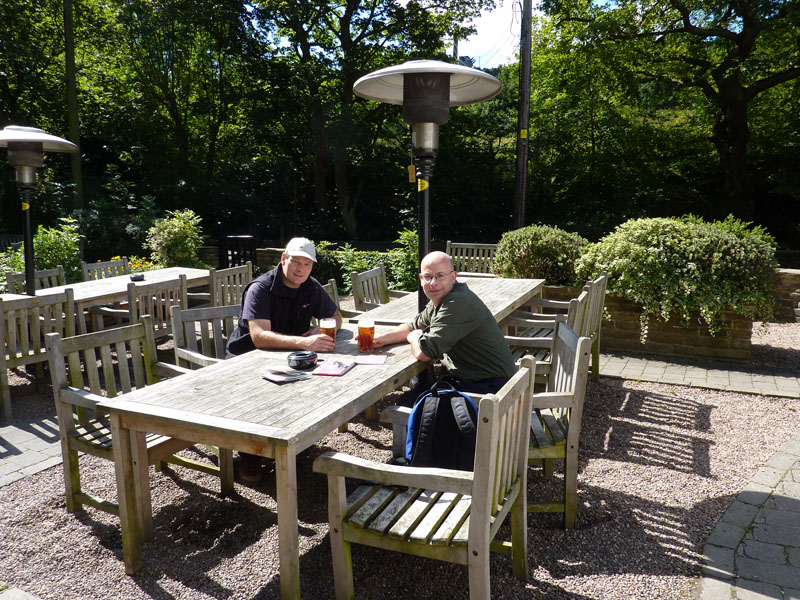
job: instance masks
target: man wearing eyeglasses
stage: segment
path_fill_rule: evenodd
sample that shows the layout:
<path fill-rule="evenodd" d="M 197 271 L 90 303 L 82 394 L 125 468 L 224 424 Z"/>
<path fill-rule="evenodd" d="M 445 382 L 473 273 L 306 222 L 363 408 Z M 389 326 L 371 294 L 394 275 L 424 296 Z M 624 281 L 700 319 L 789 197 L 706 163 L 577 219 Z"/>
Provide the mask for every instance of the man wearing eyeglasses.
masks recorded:
<path fill-rule="evenodd" d="M 397 343 L 408 342 L 415 357 L 424 362 L 439 360 L 448 373 L 446 379 L 460 391 L 479 393 L 496 393 L 516 371 L 513 356 L 493 315 L 483 302 L 464 284 L 458 281 L 451 257 L 443 252 L 431 252 L 423 258 L 419 275 L 423 290 L 429 302 L 411 323 L 404 324 L 374 339 L 375 348 Z M 399 400 L 400 404 L 412 405 L 415 398 L 433 384 L 432 376 L 420 376 L 420 382 Z"/>

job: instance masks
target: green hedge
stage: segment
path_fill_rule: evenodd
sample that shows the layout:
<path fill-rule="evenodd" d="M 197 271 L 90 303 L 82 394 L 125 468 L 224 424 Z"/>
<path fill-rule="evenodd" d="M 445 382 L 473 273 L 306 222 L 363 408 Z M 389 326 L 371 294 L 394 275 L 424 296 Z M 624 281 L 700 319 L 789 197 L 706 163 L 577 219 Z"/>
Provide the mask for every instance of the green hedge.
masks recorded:
<path fill-rule="evenodd" d="M 519 278 L 534 278 L 545 279 L 548 285 L 576 285 L 575 261 L 579 258 L 588 241 L 577 234 L 568 232 L 556 227 L 541 225 L 535 225 L 507 232 L 501 238 L 498 244 L 493 265 L 494 273 L 502 277 Z"/>
<path fill-rule="evenodd" d="M 614 232 L 588 247 L 576 263 L 576 272 L 580 280 L 592 279 L 604 270 L 609 274 L 608 291 L 642 304 L 642 339 L 646 338 L 649 319 L 653 317 L 667 321 L 674 313 L 687 323 L 692 313 L 698 312 L 714 334 L 720 330 L 719 320 L 725 309 L 730 308 L 753 318 L 771 318 L 775 309 L 774 285 L 777 274 L 774 239 L 762 229 L 729 217 L 724 221 L 708 223 L 698 218 L 689 216 L 681 218 L 652 218 L 631 220 L 618 226 Z"/>

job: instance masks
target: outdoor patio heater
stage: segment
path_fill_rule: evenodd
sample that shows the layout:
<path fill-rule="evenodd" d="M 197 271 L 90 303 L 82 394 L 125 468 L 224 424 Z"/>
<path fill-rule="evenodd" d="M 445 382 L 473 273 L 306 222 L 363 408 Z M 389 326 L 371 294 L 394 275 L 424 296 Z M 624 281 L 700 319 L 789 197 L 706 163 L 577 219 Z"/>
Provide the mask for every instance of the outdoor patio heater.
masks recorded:
<path fill-rule="evenodd" d="M 8 148 L 8 164 L 16 167 L 16 179 L 20 193 L 24 222 L 24 254 L 26 289 L 26 295 L 35 295 L 35 274 L 32 236 L 31 209 L 36 181 L 36 170 L 43 165 L 43 152 L 78 152 L 78 147 L 67 140 L 47 134 L 39 128 L 8 125 L 0 133 L 0 147 Z"/>
<path fill-rule="evenodd" d="M 500 92 L 502 85 L 495 77 L 473 68 L 431 60 L 416 60 L 374 71 L 360 78 L 354 85 L 354 93 L 363 98 L 403 106 L 403 118 L 411 127 L 411 143 L 416 173 L 418 210 L 419 261 L 430 251 L 430 186 L 435 158 L 439 143 L 439 126 L 449 122 L 449 107 L 472 104 L 492 98 Z M 419 291 L 419 310 L 423 309 L 427 301 L 420 284 Z"/>

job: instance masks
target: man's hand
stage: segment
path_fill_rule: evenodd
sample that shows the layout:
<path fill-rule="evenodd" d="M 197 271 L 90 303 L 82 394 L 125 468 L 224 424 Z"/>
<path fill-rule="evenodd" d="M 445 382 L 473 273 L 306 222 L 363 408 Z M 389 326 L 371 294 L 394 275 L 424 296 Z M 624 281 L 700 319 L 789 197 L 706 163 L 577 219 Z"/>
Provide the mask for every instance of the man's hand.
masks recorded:
<path fill-rule="evenodd" d="M 311 333 L 312 329 L 303 336 L 303 344 L 307 350 L 312 350 L 316 352 L 333 352 L 335 349 L 335 342 L 327 335 L 319 333 L 319 328 L 314 328 L 317 333 Z"/>

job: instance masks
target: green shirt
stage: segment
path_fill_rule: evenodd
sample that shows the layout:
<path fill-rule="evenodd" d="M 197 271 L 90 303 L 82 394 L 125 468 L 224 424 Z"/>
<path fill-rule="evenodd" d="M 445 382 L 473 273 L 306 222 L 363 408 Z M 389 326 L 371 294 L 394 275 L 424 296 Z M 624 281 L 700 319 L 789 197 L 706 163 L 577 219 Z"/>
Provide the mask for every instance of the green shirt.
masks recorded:
<path fill-rule="evenodd" d="M 503 377 L 510 378 L 517 371 L 512 354 L 494 317 L 486 306 L 464 283 L 456 282 L 452 290 L 437 307 L 430 301 L 408 326 L 413 329 L 426 329 L 419 341 L 420 347 L 426 355 L 441 362 L 452 375 L 468 381 L 478 381 L 489 378 Z"/>

